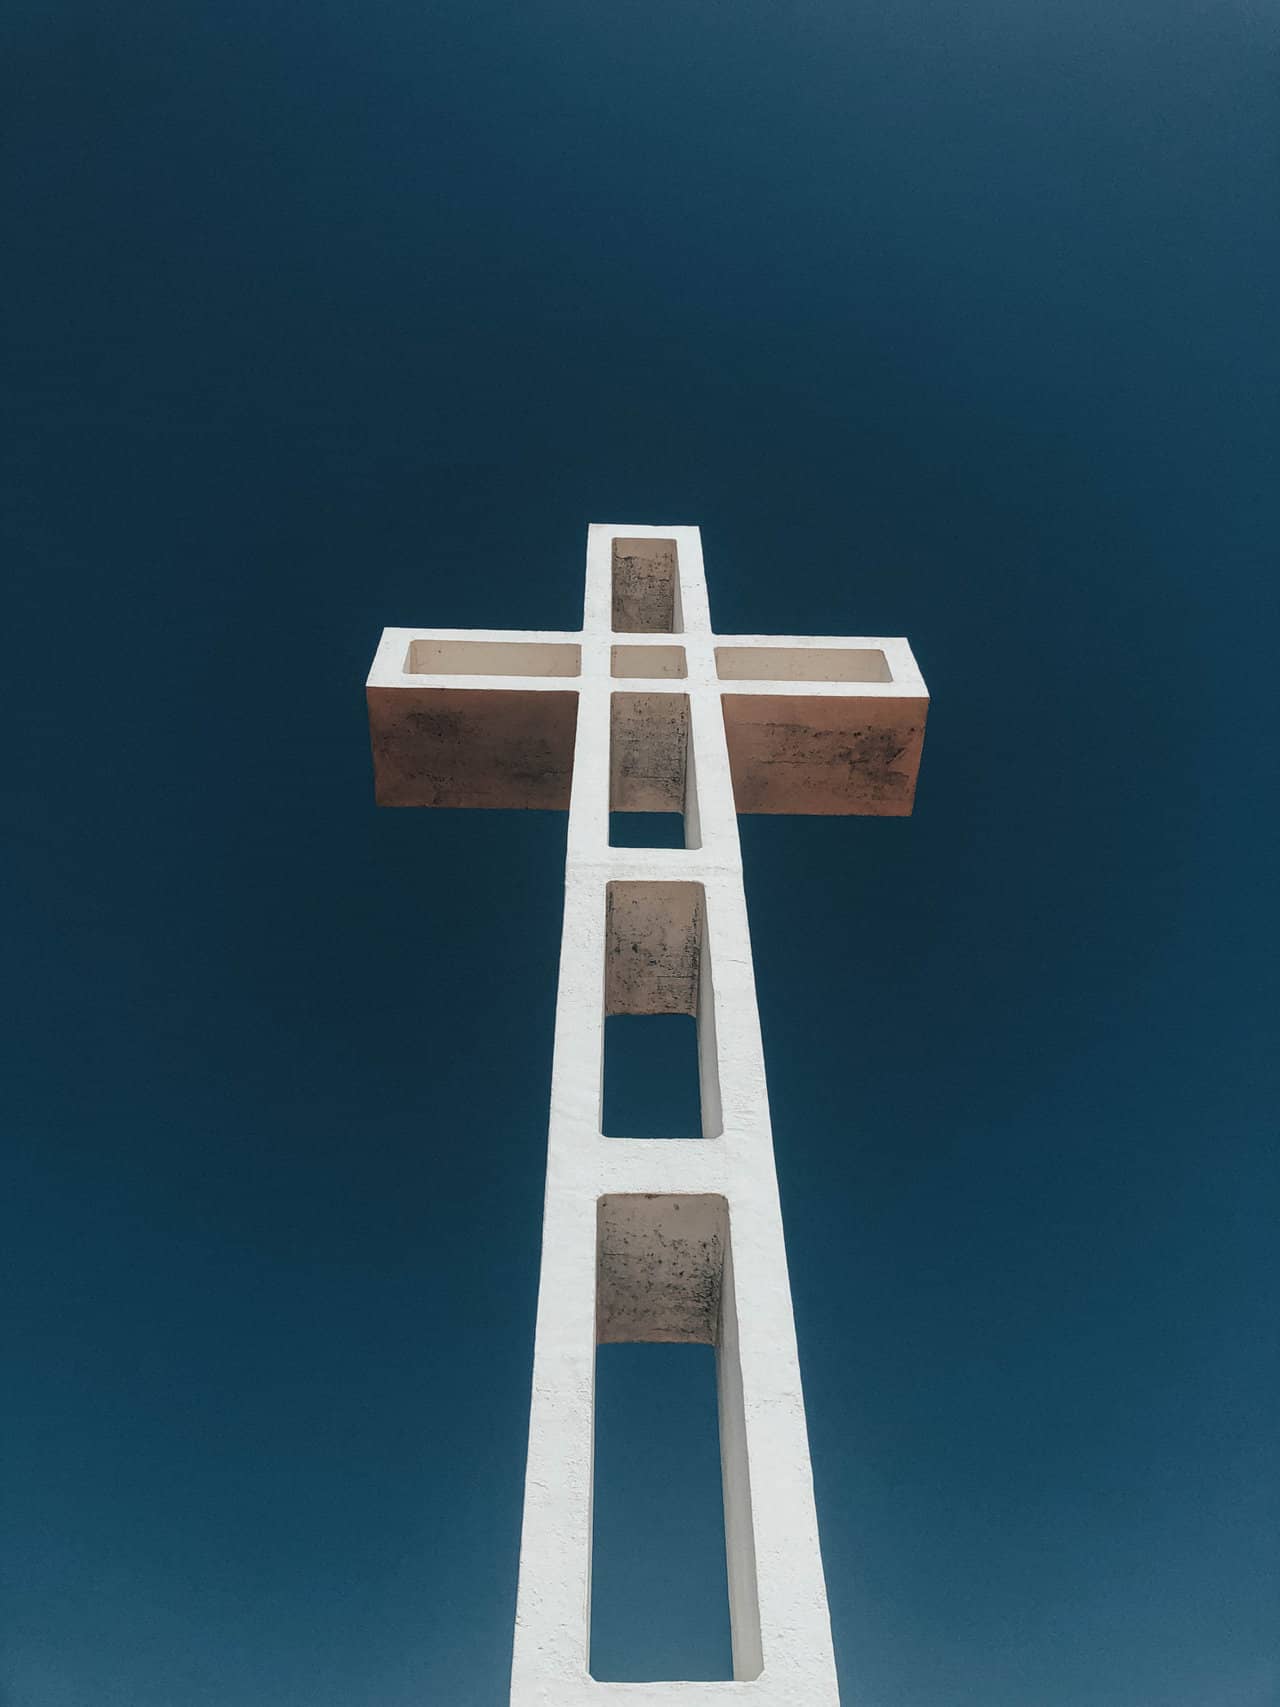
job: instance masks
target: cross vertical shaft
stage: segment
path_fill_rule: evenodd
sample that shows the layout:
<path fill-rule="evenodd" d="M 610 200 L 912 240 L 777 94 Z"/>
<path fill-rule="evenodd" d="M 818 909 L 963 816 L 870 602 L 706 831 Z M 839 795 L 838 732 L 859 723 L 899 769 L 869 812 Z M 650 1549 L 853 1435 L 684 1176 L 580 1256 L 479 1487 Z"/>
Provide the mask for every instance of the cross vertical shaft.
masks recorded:
<path fill-rule="evenodd" d="M 742 1693 L 763 1707 L 838 1707 L 838 1693 L 820 1551 L 773 1148 L 737 826 L 737 811 L 905 813 L 911 808 L 928 696 L 905 641 L 714 635 L 697 527 L 590 527 L 584 621 L 581 634 L 386 630 L 368 685 L 378 797 L 383 804 L 566 806 L 569 816 L 540 1280 L 511 1691 L 511 1707 L 586 1707 L 624 1699 L 634 1707 L 709 1707 Z M 595 1352 L 598 1343 L 626 1340 L 703 1342 L 715 1346 L 734 1680 L 620 1684 L 592 1679 L 589 1662 Z M 609 1013 L 691 1013 L 697 1022 L 703 1137 L 656 1140 L 604 1136 L 600 1119 L 605 1016 Z M 611 847 L 609 811 L 657 808 L 684 809 L 685 848 Z"/>
<path fill-rule="evenodd" d="M 646 1706 L 674 1699 L 674 1684 L 614 1685 L 589 1681 L 584 1663 L 589 1622 L 594 1358 L 601 1309 L 626 1315 L 624 1338 L 703 1338 L 678 1320 L 682 1300 L 662 1270 L 664 1249 L 706 1239 L 719 1281 L 719 1310 L 703 1331 L 717 1346 L 726 1537 L 735 1679 L 759 1679 L 767 1646 L 770 1685 L 759 1697 L 822 1707 L 837 1700 L 766 1094 L 735 807 L 697 529 L 593 528 L 589 536 L 582 678 L 568 832 L 564 926 L 557 1008 L 544 1228 L 511 1707 L 598 1701 L 616 1695 Z M 687 821 L 695 848 L 642 850 L 609 847 L 613 539 L 675 539 L 680 627 L 652 644 L 684 646 L 688 678 L 652 684 L 660 692 L 678 686 L 688 701 Z M 601 1137 L 600 1104 L 607 956 L 660 938 L 673 913 L 700 931 L 695 947 L 705 1131 L 719 1137 L 657 1141 Z M 609 931 L 610 889 L 635 884 L 633 918 Z M 725 1684 L 683 1684 L 681 1702 L 724 1700 Z M 692 886 L 694 907 L 682 910 L 669 885 Z M 656 1293 L 656 1305 L 635 1307 L 631 1295 Z M 600 1285 L 627 1298 L 596 1297 Z"/>

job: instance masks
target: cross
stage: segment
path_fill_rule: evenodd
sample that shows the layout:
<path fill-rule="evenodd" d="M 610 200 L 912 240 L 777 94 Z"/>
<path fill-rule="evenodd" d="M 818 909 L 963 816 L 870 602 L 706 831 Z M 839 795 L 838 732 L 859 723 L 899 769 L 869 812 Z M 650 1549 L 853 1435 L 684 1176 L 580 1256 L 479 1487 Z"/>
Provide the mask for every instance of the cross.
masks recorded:
<path fill-rule="evenodd" d="M 633 1707 L 720 1707 L 740 1695 L 757 1707 L 839 1707 L 774 1159 L 736 813 L 907 814 L 912 806 L 929 696 L 905 639 L 724 635 L 712 633 L 698 528 L 591 525 L 588 538 L 584 622 L 580 632 L 387 628 L 366 685 L 379 805 L 567 809 L 569 815 L 540 1281 L 511 1687 L 511 1707 L 598 1707 L 625 1699 Z M 734 1681 L 606 1683 L 590 1677 L 589 1630 L 595 1346 L 614 1341 L 677 1341 L 715 1346 Z M 696 1017 L 703 1137 L 659 1139 L 604 1136 L 600 1100 L 606 1015 L 685 1013 Z M 682 813 L 684 847 L 611 846 L 610 812 Z"/>

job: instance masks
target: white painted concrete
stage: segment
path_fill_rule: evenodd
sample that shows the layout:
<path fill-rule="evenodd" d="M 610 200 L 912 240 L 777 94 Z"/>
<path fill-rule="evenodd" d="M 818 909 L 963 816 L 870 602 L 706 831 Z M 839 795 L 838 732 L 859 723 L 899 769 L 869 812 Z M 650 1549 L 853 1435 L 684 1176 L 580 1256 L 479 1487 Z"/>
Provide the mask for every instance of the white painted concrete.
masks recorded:
<path fill-rule="evenodd" d="M 910 809 L 928 696 L 905 641 L 889 638 L 714 636 L 697 528 L 593 525 L 589 531 L 585 615 L 581 634 L 387 629 L 368 682 L 378 796 L 389 804 L 565 805 L 570 811 L 540 1284 L 511 1692 L 512 1707 L 707 1707 L 741 1700 L 763 1707 L 836 1707 L 838 1698 L 781 1221 L 737 829 L 737 810 L 899 813 Z M 734 1682 L 608 1683 L 590 1678 L 589 1663 L 594 1367 L 598 1339 L 688 1340 L 716 1345 Z M 698 1026 L 704 1138 L 654 1141 L 601 1135 L 603 1023 L 606 1012 L 695 1012 Z M 686 848 L 645 850 L 609 847 L 609 810 L 674 809 L 684 800 Z M 643 675 L 643 648 L 654 649 L 653 677 Z M 580 676 L 561 672 L 580 647 Z M 507 673 L 523 650 L 530 674 Z"/>

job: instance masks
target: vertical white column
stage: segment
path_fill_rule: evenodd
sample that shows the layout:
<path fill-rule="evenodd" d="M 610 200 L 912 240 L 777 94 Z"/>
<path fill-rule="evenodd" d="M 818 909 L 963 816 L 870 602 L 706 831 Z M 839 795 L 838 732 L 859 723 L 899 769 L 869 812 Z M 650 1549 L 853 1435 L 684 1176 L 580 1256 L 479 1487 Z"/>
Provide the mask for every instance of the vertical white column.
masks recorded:
<path fill-rule="evenodd" d="M 705 1707 L 741 1696 L 770 1707 L 835 1707 L 838 1701 L 780 1213 L 734 803 L 698 529 L 617 525 L 590 529 L 576 751 L 570 811 L 541 1270 L 512 1681 L 512 1707 L 562 1707 L 624 1699 L 634 1707 Z M 597 1211 L 601 1196 L 629 1193 L 722 1197 L 729 1210 L 717 1352 L 721 1442 L 735 1682 L 618 1684 L 593 1681 L 588 1672 Z M 605 891 L 610 880 L 700 883 L 706 899 L 700 1026 L 704 1129 L 721 1135 L 697 1140 L 632 1141 L 601 1137 L 600 1122 L 605 961 Z M 688 679 L 652 685 L 689 694 L 689 787 L 699 846 L 684 850 L 611 849 L 608 845 L 611 646 L 637 637 L 610 633 L 612 542 L 615 537 L 675 539 L 678 553 L 680 631 L 670 638 L 686 649 Z"/>

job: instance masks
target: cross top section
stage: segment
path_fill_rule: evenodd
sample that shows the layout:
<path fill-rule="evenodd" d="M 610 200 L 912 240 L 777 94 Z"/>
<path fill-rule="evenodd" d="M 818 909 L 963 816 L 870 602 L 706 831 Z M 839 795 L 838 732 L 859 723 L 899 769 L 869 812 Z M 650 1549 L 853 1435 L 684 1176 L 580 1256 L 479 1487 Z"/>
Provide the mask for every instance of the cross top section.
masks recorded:
<path fill-rule="evenodd" d="M 688 692 L 714 688 L 722 707 L 737 812 L 906 815 L 912 808 L 928 703 L 927 691 L 905 638 L 721 635 L 712 632 L 698 528 L 592 524 L 589 531 L 583 629 L 578 632 L 386 628 L 366 685 L 379 805 L 568 809 L 582 690 L 608 690 L 611 811 L 683 810 L 692 834 L 698 818 L 688 759 Z"/>

